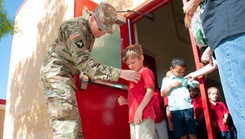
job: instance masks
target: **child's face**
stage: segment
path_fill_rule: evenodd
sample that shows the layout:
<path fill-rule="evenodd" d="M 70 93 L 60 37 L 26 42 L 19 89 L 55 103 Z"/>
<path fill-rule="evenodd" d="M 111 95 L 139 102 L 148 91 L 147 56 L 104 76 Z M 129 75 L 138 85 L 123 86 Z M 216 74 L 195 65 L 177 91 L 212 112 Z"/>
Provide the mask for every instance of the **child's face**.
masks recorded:
<path fill-rule="evenodd" d="M 177 77 L 181 77 L 184 76 L 185 72 L 185 69 L 187 68 L 180 66 L 176 66 L 174 67 L 170 67 L 170 70 L 172 74 L 173 75 Z"/>
<path fill-rule="evenodd" d="M 194 88 L 190 87 L 188 88 L 190 95 L 190 97 L 193 98 L 197 97 L 198 93 L 198 90 Z"/>
<path fill-rule="evenodd" d="M 212 92 L 209 93 L 209 97 L 210 101 L 217 102 L 218 100 L 219 95 L 217 90 L 214 89 L 210 91 Z"/>
<path fill-rule="evenodd" d="M 126 63 L 131 71 L 132 70 L 133 70 L 138 72 L 143 66 L 143 60 L 144 58 L 142 54 L 140 57 L 140 58 L 135 57 L 133 58 L 129 57 L 127 61 L 126 62 Z"/>

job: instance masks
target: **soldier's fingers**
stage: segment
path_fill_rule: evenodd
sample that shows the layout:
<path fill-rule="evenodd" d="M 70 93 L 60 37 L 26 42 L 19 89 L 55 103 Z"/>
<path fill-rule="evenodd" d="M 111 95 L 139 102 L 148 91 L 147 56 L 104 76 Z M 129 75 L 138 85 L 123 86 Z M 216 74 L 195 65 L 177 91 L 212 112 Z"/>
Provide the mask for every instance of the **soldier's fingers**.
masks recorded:
<path fill-rule="evenodd" d="M 139 74 L 135 74 L 132 78 L 132 81 L 136 83 L 138 83 L 138 82 L 140 79 L 140 75 Z"/>
<path fill-rule="evenodd" d="M 135 79 L 138 81 L 139 81 L 141 77 L 138 73 L 135 75 Z"/>
<path fill-rule="evenodd" d="M 138 83 L 138 80 L 135 79 L 131 81 L 134 81 L 132 82 Z"/>

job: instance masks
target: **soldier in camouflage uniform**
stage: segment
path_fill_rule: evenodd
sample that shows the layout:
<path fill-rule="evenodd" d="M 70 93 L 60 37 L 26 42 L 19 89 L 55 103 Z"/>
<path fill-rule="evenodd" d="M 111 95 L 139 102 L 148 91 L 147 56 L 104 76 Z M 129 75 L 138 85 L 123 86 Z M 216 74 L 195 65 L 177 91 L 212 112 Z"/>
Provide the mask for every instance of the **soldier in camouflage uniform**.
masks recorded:
<path fill-rule="evenodd" d="M 50 117 L 50 124 L 53 129 L 53 138 L 72 139 L 83 138 L 80 118 L 75 93 L 74 76 L 81 71 L 93 79 L 116 81 L 120 78 L 127 80 L 136 82 L 136 84 L 141 77 L 136 72 L 129 70 L 123 70 L 101 64 L 96 62 L 90 58 L 90 53 L 93 47 L 94 40 L 108 33 L 113 33 L 113 26 L 118 18 L 115 9 L 108 2 L 101 2 L 92 15 L 80 17 L 66 21 L 60 26 L 58 35 L 48 51 L 42 65 L 40 75 L 45 91 L 45 96 Z"/>

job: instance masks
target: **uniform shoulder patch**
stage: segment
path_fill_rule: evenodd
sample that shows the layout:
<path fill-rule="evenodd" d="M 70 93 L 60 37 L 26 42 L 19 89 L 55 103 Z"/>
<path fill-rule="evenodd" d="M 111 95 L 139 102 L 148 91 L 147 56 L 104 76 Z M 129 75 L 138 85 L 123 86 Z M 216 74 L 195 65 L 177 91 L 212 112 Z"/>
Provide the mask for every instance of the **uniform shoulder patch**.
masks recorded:
<path fill-rule="evenodd" d="M 73 40 L 78 37 L 81 36 L 79 32 L 77 31 L 73 32 L 72 35 L 71 33 L 69 37 L 71 41 L 72 40 Z"/>
<path fill-rule="evenodd" d="M 76 44 L 78 48 L 82 48 L 84 45 L 82 40 L 80 40 L 74 43 Z"/>

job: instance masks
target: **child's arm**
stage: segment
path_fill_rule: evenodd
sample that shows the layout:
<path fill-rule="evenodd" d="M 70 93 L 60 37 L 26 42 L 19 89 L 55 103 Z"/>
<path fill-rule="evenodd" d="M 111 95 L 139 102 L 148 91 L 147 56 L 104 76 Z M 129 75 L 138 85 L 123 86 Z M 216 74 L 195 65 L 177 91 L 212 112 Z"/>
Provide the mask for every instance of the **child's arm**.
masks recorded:
<path fill-rule="evenodd" d="M 173 88 L 178 87 L 182 85 L 181 82 L 177 81 L 175 82 L 165 89 L 163 90 L 161 90 L 161 96 L 164 97 L 168 95 L 171 91 Z"/>
<path fill-rule="evenodd" d="M 196 78 L 203 75 L 207 74 L 215 70 L 216 68 L 217 70 L 217 62 L 212 56 L 213 61 L 213 65 L 210 63 L 205 66 L 202 68 L 187 75 L 185 78 L 190 79 L 188 80 L 192 81 Z"/>
<path fill-rule="evenodd" d="M 172 121 L 171 114 L 168 108 L 168 106 L 166 106 L 166 112 L 168 123 L 168 127 L 170 131 L 174 131 L 174 129 Z"/>
<path fill-rule="evenodd" d="M 125 97 L 121 96 L 118 98 L 118 101 L 119 105 L 127 105 L 128 103 L 128 101 Z"/>
<path fill-rule="evenodd" d="M 142 101 L 138 107 L 136 111 L 134 121 L 136 124 L 140 124 L 142 121 L 142 114 L 144 109 L 150 101 L 152 98 L 154 93 L 153 88 L 146 88 L 146 93 Z"/>
<path fill-rule="evenodd" d="M 204 114 L 203 112 L 200 116 L 195 118 L 197 122 L 197 123 L 202 124 L 204 119 Z"/>
<path fill-rule="evenodd" d="M 229 114 L 227 113 L 223 115 L 225 116 L 224 117 L 222 121 L 223 121 L 223 124 L 228 124 L 228 120 Z"/>

